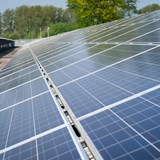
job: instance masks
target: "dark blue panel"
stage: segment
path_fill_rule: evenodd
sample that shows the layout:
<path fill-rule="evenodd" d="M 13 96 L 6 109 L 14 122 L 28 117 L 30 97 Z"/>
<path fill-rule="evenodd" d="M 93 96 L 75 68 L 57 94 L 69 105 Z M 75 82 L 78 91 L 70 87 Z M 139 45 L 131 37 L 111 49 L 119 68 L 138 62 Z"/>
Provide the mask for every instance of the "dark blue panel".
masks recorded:
<path fill-rule="evenodd" d="M 4 92 L 4 91 L 12 88 L 17 86 L 18 84 L 18 79 L 14 79 L 11 81 L 7 82 L 0 85 L 0 92 Z"/>
<path fill-rule="evenodd" d="M 105 66 L 112 65 L 110 64 L 116 63 L 116 62 L 121 60 L 121 58 L 114 57 L 107 54 L 107 51 L 106 53 L 102 53 L 93 57 L 89 58 L 88 61 L 93 62 L 91 64 L 92 66 L 90 67 L 96 67 L 96 65 L 99 65 L 97 64 L 101 65 L 101 69 L 102 68 Z M 89 71 L 88 68 L 84 68 L 83 65 L 80 66 Z M 77 65 L 79 65 L 78 63 Z"/>
<path fill-rule="evenodd" d="M 35 64 L 29 67 L 29 71 L 32 72 L 38 69 L 38 66 Z M 22 72 L 22 71 L 21 70 L 21 72 Z"/>
<path fill-rule="evenodd" d="M 120 45 L 113 49 L 103 53 L 101 55 L 105 56 L 109 56 L 114 57 L 120 59 L 124 59 L 135 55 L 139 53 L 149 49 L 153 47 L 154 46 L 140 45 L 141 46 L 135 45 Z"/>
<path fill-rule="evenodd" d="M 6 75 L 4 78 L 0 79 L 0 84 L 3 83 L 5 83 L 11 80 L 16 79 L 24 75 L 29 73 L 30 71 L 30 77 L 34 77 L 36 75 L 39 76 L 37 72 L 41 73 L 36 69 L 38 69 L 37 66 L 33 65 L 33 66 L 26 68 L 23 69 L 19 71 L 11 73 L 10 75 Z M 34 76 L 33 75 L 34 73 Z"/>
<path fill-rule="evenodd" d="M 107 82 L 100 79 L 93 75 L 87 77 L 77 81 L 78 83 L 79 84 L 92 95 L 95 97 L 105 105 L 108 105 L 114 103 L 123 99 L 129 96 L 131 96 L 131 94 L 111 84 Z"/>
<path fill-rule="evenodd" d="M 100 33 L 96 34 L 92 37 L 88 38 L 87 41 L 91 42 L 89 41 L 98 42 L 103 42 L 108 40 L 120 34 L 124 33 L 124 30 L 126 33 L 127 30 L 122 28 L 124 28 L 124 26 L 118 25 L 120 26 L 115 26 L 114 30 L 115 29 L 117 30 L 114 31 L 112 26 L 112 29 L 110 28 L 107 29 L 106 27 L 106 29 L 101 31 Z M 129 29 L 128 30 L 129 30 L 132 28 L 128 26 Z"/>
<path fill-rule="evenodd" d="M 92 58 L 90 58 L 88 59 L 83 61 L 76 64 L 76 66 L 80 68 L 89 73 L 95 71 L 104 67 L 105 67 L 105 65 L 97 63 L 97 61 L 92 61 Z M 111 60 L 108 64 L 108 65 L 114 62 L 112 61 Z M 99 56 L 94 56 L 97 57 Z"/>
<path fill-rule="evenodd" d="M 15 103 L 16 95 L 16 89 L 13 89 L 9 91 L 2 94 L 1 95 L 2 98 L 0 104 L 0 109 L 2 109 L 14 104 Z"/>
<path fill-rule="evenodd" d="M 160 21 L 159 21 L 152 23 L 147 25 L 147 24 L 142 27 L 139 29 L 135 30 L 135 29 L 129 33 L 128 33 L 124 35 L 124 34 L 120 36 L 117 38 L 112 39 L 112 41 L 117 42 L 122 42 L 130 40 L 139 36 L 148 33 L 146 32 L 150 32 L 160 27 L 157 27 L 160 25 Z"/>
<path fill-rule="evenodd" d="M 31 101 L 27 101 L 27 102 L 22 103 L 14 107 L 14 109 L 12 121 L 11 125 L 8 139 L 7 146 L 10 146 L 17 143 L 29 138 L 33 136 L 34 136 L 33 116 L 32 111 L 32 105 Z"/>
<path fill-rule="evenodd" d="M 100 42 L 107 41 L 113 39 L 113 38 L 118 36 L 123 35 L 127 32 L 130 32 L 131 30 L 135 30 L 134 29 L 143 25 L 147 23 L 143 22 L 139 23 L 132 23 L 132 25 L 130 25 L 126 22 L 124 23 L 122 24 L 124 25 L 119 25 L 121 24 L 114 26 L 113 26 L 108 29 L 106 27 L 106 30 L 102 31 L 100 32 L 102 33 L 95 34 L 97 35 L 92 38 L 88 39 L 88 41 L 93 41 Z"/>
<path fill-rule="evenodd" d="M 143 97 L 152 102 L 158 105 L 160 105 L 160 89 L 159 89 L 157 90 L 156 90 L 147 94 L 146 93 Z"/>
<path fill-rule="evenodd" d="M 150 78 L 152 78 L 156 80 L 160 80 L 160 67 L 155 65 L 145 63 L 137 62 L 129 60 L 128 61 L 121 63 L 113 67 L 117 67 L 115 68 L 130 72 L 136 74 Z"/>
<path fill-rule="evenodd" d="M 16 90 L 16 102 L 15 103 L 21 102 L 22 101 L 31 97 L 31 90 L 30 83 L 26 83 L 28 84 L 25 84 L 16 88 L 17 92 Z"/>
<path fill-rule="evenodd" d="M 60 88 L 59 89 L 62 95 L 65 99 L 75 115 L 78 117 L 83 115 L 100 108 L 102 107 L 102 104 L 101 104 L 96 100 L 92 97 L 86 92 L 75 83 L 70 83 L 72 84 L 69 84 Z"/>
<path fill-rule="evenodd" d="M 51 129 L 58 126 L 59 125 L 64 124 L 64 123 L 56 106 L 50 94 L 51 93 L 47 93 L 33 99 L 34 114 L 35 120 L 36 134 L 38 134 L 50 129 Z"/>
<path fill-rule="evenodd" d="M 137 74 L 137 76 L 133 74 L 116 69 L 112 68 L 109 68 L 94 74 L 99 77 L 103 79 L 103 81 L 107 81 L 124 89 L 130 92 L 134 93 L 138 93 L 148 89 L 155 86 L 159 84 L 159 83 L 152 80 L 147 79 L 139 76 Z"/>
<path fill-rule="evenodd" d="M 22 145 L 19 147 L 13 149 L 5 153 L 5 157 L 4 160 L 37 160 L 36 149 L 35 141 L 33 141 L 28 143 L 23 145 Z"/>
<path fill-rule="evenodd" d="M 46 65 L 45 70 L 49 73 L 58 69 L 58 67 L 56 65 L 52 64 L 47 66 Z"/>
<path fill-rule="evenodd" d="M 139 56 L 132 58 L 132 61 L 135 61 L 148 64 L 152 65 L 156 65 L 159 66 L 160 62 L 160 48 L 156 48 L 158 49 L 155 49 Z"/>
<path fill-rule="evenodd" d="M 158 142 L 160 142 L 160 122 L 160 107 L 158 107 L 142 99 L 138 98 L 125 103 L 120 105 L 112 109 L 116 114 L 122 118 L 131 126 L 142 135 L 152 143 L 155 144 Z"/>
<path fill-rule="evenodd" d="M 7 76 L 9 74 L 11 74 L 20 70 L 28 67 L 35 64 L 35 62 L 33 61 L 29 62 L 31 63 L 26 63 L 25 65 L 25 63 L 16 67 L 11 69 L 7 71 L 6 69 L 6 71 L 2 71 L 0 77 Z"/>
<path fill-rule="evenodd" d="M 66 75 L 73 79 L 78 78 L 82 76 L 83 76 L 88 73 L 88 72 L 78 67 L 75 66 L 77 65 L 72 65 L 68 67 L 61 70 L 66 74 Z"/>
<path fill-rule="evenodd" d="M 57 86 L 67 82 L 71 81 L 71 77 L 70 79 L 67 75 L 63 74 L 65 73 L 60 70 L 55 72 L 54 72 L 50 74 L 49 75 L 52 80 L 55 84 Z"/>
<path fill-rule="evenodd" d="M 39 70 L 34 70 L 36 71 L 31 71 L 30 74 L 30 80 L 32 80 L 36 78 L 41 76 L 41 74 Z"/>
<path fill-rule="evenodd" d="M 156 158 L 160 158 L 160 154 L 158 154 L 158 151 L 149 144 L 133 130 L 120 119 L 112 112 L 108 110 L 93 116 L 81 121 L 82 126 L 83 126 L 91 139 L 101 154 L 104 159 L 113 160 L 111 159 L 126 160 L 124 159 L 130 160 L 145 159 L 147 154 L 150 159 L 150 160 L 154 160 L 156 156 Z M 149 146 L 150 148 L 147 147 Z"/>
<path fill-rule="evenodd" d="M 9 81 L 20 76 L 20 71 L 18 72 L 16 72 L 6 76 L 2 78 L 0 78 L 0 84 L 5 83 L 8 81 Z M 0 77 L 1 77 L 1 76 L 0 75 Z"/>
<path fill-rule="evenodd" d="M 0 159 L 3 159 L 3 154 L 0 154 Z"/>
<path fill-rule="evenodd" d="M 25 84 L 17 87 L 13 89 L 8 91 L 9 92 L 3 92 L 5 93 L 1 94 L 2 98 L 0 102 L 0 106 L 2 106 L 1 109 L 15 104 L 22 101 L 27 99 L 30 98 L 32 97 L 30 96 L 34 96 L 36 95 L 44 92 L 48 90 L 48 89 L 45 82 L 43 78 L 40 78 Z M 8 100 L 9 98 L 9 102 Z"/>
<path fill-rule="evenodd" d="M 0 112 L 0 150 L 4 149 L 6 144 L 6 141 L 8 133 L 10 121 L 11 116 L 12 112 L 12 109 L 7 109 L 9 110 L 6 110 L 2 112 Z"/>
<path fill-rule="evenodd" d="M 47 91 L 48 89 L 45 82 L 43 78 L 39 78 L 39 79 L 32 81 L 31 84 L 32 96 L 34 96 L 43 92 Z"/>
<path fill-rule="evenodd" d="M 39 60 L 40 58 L 40 61 L 47 59 L 49 59 L 48 63 L 49 65 L 49 62 L 52 62 L 50 61 L 54 62 L 58 59 L 56 58 L 61 59 L 69 55 L 71 55 L 76 52 L 77 48 L 75 48 L 79 46 L 79 44 L 69 44 L 68 46 L 64 46 L 62 49 L 62 47 L 58 49 L 58 48 L 55 50 L 50 49 L 49 53 L 47 53 L 45 57 L 41 58 L 40 56 Z M 80 48 L 83 49 L 83 47 Z"/>
<path fill-rule="evenodd" d="M 51 160 L 55 159 L 62 160 L 66 159 L 67 160 L 71 160 L 80 159 L 80 157 L 71 137 L 67 129 L 65 128 L 54 132 L 53 133 L 43 137 L 39 139 L 38 140 L 38 147 L 39 155 L 38 153 L 39 159 L 40 160 Z"/>
<path fill-rule="evenodd" d="M 75 61 L 82 59 L 80 58 L 85 58 L 90 52 L 90 51 L 89 47 L 94 46 L 90 44 L 86 46 L 84 45 L 80 47 L 79 45 L 79 47 L 74 49 L 74 47 L 72 50 L 68 50 L 65 52 L 60 52 L 63 54 L 58 54 L 53 56 L 52 54 L 51 57 L 49 56 L 48 55 L 49 59 L 45 60 L 47 61 L 42 62 L 43 65 L 44 63 L 44 66 L 49 65 L 51 67 L 50 65 L 52 64 L 56 64 L 58 66 L 64 62 L 62 61 L 71 62 L 69 63 L 73 62 L 77 62 Z"/>
<path fill-rule="evenodd" d="M 155 31 L 151 33 L 141 37 L 134 40 L 133 42 L 160 42 L 160 36 L 159 38 L 160 32 L 160 30 L 156 30 L 158 31 Z"/>

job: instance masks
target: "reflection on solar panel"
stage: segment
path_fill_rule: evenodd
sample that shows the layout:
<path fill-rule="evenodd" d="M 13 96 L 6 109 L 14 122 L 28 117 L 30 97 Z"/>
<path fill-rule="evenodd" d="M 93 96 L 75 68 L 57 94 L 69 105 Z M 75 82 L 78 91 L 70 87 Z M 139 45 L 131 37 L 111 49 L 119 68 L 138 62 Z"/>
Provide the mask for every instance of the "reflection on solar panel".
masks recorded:
<path fill-rule="evenodd" d="M 160 11 L 155 12 L 130 18 L 131 19 L 117 21 L 86 28 L 44 39 L 28 44 L 22 48 L 0 72 L 0 159 L 5 160 L 47 160 L 56 159 L 60 160 L 83 159 L 99 160 L 103 159 L 108 160 L 149 160 L 160 159 L 160 26 Z"/>

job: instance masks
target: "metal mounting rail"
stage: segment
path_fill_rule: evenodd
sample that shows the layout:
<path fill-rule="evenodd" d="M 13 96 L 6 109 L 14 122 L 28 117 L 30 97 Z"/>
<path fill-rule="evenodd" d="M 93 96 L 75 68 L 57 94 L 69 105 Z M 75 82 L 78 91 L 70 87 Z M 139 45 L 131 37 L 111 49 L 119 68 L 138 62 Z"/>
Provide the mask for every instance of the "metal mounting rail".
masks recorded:
<path fill-rule="evenodd" d="M 81 125 L 77 120 L 75 116 L 66 102 L 57 88 L 50 78 L 48 74 L 37 58 L 34 54 L 32 50 L 30 49 L 40 71 L 44 78 L 46 82 L 46 83 L 51 90 L 54 97 L 58 103 L 59 110 L 66 118 L 70 127 L 69 127 L 77 138 L 77 142 L 80 146 L 80 151 L 84 153 L 80 153 L 82 159 L 87 160 L 85 159 L 94 160 L 100 160 L 104 159 L 102 157 L 90 139 L 85 131 Z M 83 151 L 81 150 L 82 148 L 83 150 Z"/>

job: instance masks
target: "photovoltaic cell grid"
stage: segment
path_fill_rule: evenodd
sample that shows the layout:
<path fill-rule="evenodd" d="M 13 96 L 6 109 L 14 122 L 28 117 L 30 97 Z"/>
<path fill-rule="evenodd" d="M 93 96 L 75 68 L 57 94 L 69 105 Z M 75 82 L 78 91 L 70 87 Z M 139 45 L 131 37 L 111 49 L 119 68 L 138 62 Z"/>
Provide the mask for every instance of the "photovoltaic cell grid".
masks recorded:
<path fill-rule="evenodd" d="M 1 149 L 0 159 L 20 159 L 80 159 L 78 152 L 68 130 L 65 125 L 55 103 L 35 61 L 32 54 L 34 54 L 45 69 L 50 77 L 57 87 L 77 119 L 81 124 L 103 158 L 119 160 L 124 159 L 160 159 L 160 139 L 159 135 L 160 131 L 160 65 L 160 43 L 159 39 L 160 35 L 160 11 L 135 17 L 125 20 L 116 21 L 66 33 L 45 39 L 29 45 L 28 47 L 23 47 L 1 71 L 0 76 L 0 145 Z"/>

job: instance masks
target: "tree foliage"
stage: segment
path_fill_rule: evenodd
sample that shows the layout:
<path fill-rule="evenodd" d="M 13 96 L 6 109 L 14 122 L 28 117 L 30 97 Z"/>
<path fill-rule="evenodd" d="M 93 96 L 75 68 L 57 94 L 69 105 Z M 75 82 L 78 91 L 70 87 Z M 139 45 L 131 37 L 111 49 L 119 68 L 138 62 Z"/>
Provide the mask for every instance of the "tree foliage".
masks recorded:
<path fill-rule="evenodd" d="M 20 6 L 13 10 L 14 9 L 8 9 L 1 15 L 0 16 L 1 21 L 3 23 L 1 28 L 1 22 L 0 25 L 1 29 L 0 32 L 2 36 L 9 38 L 19 39 L 30 38 L 38 38 L 40 35 L 40 29 L 42 32 L 46 32 L 48 27 L 54 25 L 52 24 L 61 23 L 67 23 L 70 25 L 74 24 L 73 18 L 74 12 L 69 9 L 65 9 L 59 8 L 52 6 Z M 66 27 L 63 25 L 61 25 L 61 27 Z M 45 35 L 47 34 L 42 34 Z"/>
<path fill-rule="evenodd" d="M 132 13 L 136 12 L 136 1 L 138 0 L 68 0 L 68 5 L 70 9 L 74 9 L 75 10 L 75 14 L 77 21 L 78 22 L 80 26 L 87 26 L 102 23 L 119 19 L 132 14 Z"/>
<path fill-rule="evenodd" d="M 150 4 L 152 5 L 148 5 L 138 11 L 139 14 L 141 14 L 154 11 L 159 10 L 160 10 L 160 5 L 158 4 Z"/>
<path fill-rule="evenodd" d="M 56 23 L 49 26 L 50 30 L 50 35 L 55 35 L 66 32 L 70 31 L 75 29 L 77 27 L 73 24 L 71 25 L 68 23 L 62 22 L 64 23 L 60 22 L 58 23 Z M 47 34 L 44 30 L 42 33 L 44 38 L 45 36 L 46 38 Z"/>
<path fill-rule="evenodd" d="M 2 33 L 2 27 L 3 29 L 2 24 L 2 14 L 0 12 L 0 37 Z"/>

